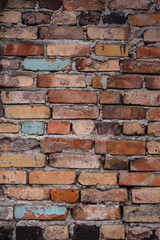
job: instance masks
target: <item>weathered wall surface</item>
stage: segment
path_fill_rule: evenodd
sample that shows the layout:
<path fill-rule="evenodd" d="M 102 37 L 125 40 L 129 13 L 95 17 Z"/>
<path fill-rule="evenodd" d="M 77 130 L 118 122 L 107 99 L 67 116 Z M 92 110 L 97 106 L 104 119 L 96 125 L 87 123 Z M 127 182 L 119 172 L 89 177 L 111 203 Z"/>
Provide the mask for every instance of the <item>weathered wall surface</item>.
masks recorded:
<path fill-rule="evenodd" d="M 160 1 L 154 0 L 10 0 L 1 2 L 0 31 L 0 85 L 1 89 L 0 102 L 0 187 L 0 240 L 98 240 L 102 239 L 155 240 L 160 239 L 160 94 Z"/>

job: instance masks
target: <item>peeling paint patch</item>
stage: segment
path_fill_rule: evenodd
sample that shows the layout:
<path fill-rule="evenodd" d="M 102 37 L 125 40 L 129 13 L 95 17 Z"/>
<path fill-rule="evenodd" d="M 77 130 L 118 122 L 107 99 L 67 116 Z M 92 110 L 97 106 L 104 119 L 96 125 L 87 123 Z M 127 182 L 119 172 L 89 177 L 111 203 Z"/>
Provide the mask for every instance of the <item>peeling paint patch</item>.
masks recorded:
<path fill-rule="evenodd" d="M 23 69 L 26 70 L 41 71 L 45 70 L 52 71 L 58 71 L 63 70 L 61 71 L 71 70 L 72 66 L 71 65 L 71 59 L 24 59 L 23 64 Z"/>
<path fill-rule="evenodd" d="M 22 123 L 22 132 L 30 135 L 43 135 L 44 131 L 43 126 L 43 122 L 40 122 L 37 121 L 33 122 L 26 122 Z"/>
<path fill-rule="evenodd" d="M 37 205 L 36 206 L 30 205 L 22 205 L 20 206 L 15 206 L 15 209 L 14 214 L 16 219 L 28 219 L 45 220 L 54 220 L 52 219 L 60 220 L 64 220 L 66 217 L 67 211 L 66 207 L 57 206 L 53 206 Z"/>

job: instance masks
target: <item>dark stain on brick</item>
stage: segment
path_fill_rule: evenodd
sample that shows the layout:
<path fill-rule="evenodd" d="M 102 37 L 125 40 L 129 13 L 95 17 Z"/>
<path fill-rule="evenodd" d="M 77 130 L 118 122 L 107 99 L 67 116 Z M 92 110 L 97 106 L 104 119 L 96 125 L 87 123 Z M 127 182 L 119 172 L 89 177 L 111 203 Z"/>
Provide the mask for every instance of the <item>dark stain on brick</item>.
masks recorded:
<path fill-rule="evenodd" d="M 78 17 L 79 24 L 80 26 L 91 25 L 95 25 L 99 24 L 100 20 L 101 14 L 100 12 L 92 11 L 93 12 L 84 13 L 86 12 L 81 12 L 81 13 Z"/>
<path fill-rule="evenodd" d="M 120 125 L 118 123 L 104 122 L 99 122 L 97 125 L 98 130 L 98 134 L 110 134 L 119 135 L 121 131 L 120 130 Z"/>
<path fill-rule="evenodd" d="M 0 239 L 3 240 L 12 240 L 12 236 L 13 230 L 11 226 L 4 226 L 0 227 Z"/>
<path fill-rule="evenodd" d="M 2 12 L 4 8 L 8 1 L 9 0 L 1 0 L 0 3 L 0 12 Z"/>
<path fill-rule="evenodd" d="M 51 15 L 51 13 L 49 12 L 25 12 L 27 13 L 23 13 L 22 19 L 24 24 L 29 25 L 33 25 L 48 24 L 50 23 Z"/>
<path fill-rule="evenodd" d="M 0 57 L 4 55 L 3 50 L 0 44 Z"/>
<path fill-rule="evenodd" d="M 61 1 L 59 0 L 39 0 L 39 2 L 40 8 L 44 8 L 52 10 L 58 10 L 61 6 Z"/>
<path fill-rule="evenodd" d="M 112 24 L 125 24 L 126 22 L 126 20 L 125 13 L 121 12 L 111 12 L 110 15 L 104 15 L 102 16 L 102 20 L 103 24 L 107 24 L 105 23 Z"/>
<path fill-rule="evenodd" d="M 16 240 L 22 240 L 22 236 L 23 236 L 23 240 L 42 240 L 42 229 L 39 227 L 30 227 L 24 226 L 20 226 L 16 228 Z"/>
<path fill-rule="evenodd" d="M 87 225 L 83 224 L 81 225 L 75 225 L 74 228 L 73 240 L 99 240 L 99 227 L 98 227 L 95 225 Z"/>

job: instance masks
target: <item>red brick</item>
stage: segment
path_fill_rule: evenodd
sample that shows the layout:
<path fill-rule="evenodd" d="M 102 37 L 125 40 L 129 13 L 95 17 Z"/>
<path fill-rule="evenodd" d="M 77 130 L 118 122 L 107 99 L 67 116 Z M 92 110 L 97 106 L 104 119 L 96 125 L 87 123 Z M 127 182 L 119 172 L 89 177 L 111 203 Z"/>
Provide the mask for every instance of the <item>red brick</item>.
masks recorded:
<path fill-rule="evenodd" d="M 121 102 L 121 93 L 117 92 L 101 92 L 100 95 L 100 104 L 120 104 Z"/>
<path fill-rule="evenodd" d="M 84 39 L 83 30 L 83 28 L 81 27 L 68 27 L 60 26 L 58 27 L 40 27 L 40 38 L 43 39 Z"/>
<path fill-rule="evenodd" d="M 52 20 L 53 24 L 58 25 L 77 25 L 77 17 L 75 13 L 73 12 L 68 12 L 62 11 L 64 12 L 55 12 L 54 11 Z"/>
<path fill-rule="evenodd" d="M 15 170 L 17 171 L 0 171 L 0 184 L 26 184 L 26 172 L 24 171 L 19 171 Z"/>
<path fill-rule="evenodd" d="M 141 159 L 136 159 L 131 161 L 130 166 L 131 171 L 160 171 L 160 158 L 143 158 Z"/>
<path fill-rule="evenodd" d="M 72 125 L 73 133 L 77 135 L 87 135 L 92 134 L 93 131 L 95 126 L 94 121 L 74 121 L 76 122 L 72 122 Z"/>
<path fill-rule="evenodd" d="M 27 12 L 23 13 L 22 17 L 23 21 L 24 24 L 27 25 L 34 25 L 49 24 L 51 20 L 51 13 L 49 12 L 42 12 L 38 11 L 40 12 Z"/>
<path fill-rule="evenodd" d="M 78 180 L 79 183 L 86 186 L 94 186 L 99 185 L 97 186 L 110 185 L 116 185 L 117 183 L 117 173 L 104 173 L 88 172 L 84 172 L 80 174 Z"/>
<path fill-rule="evenodd" d="M 148 111 L 149 119 L 155 121 L 160 121 L 160 109 L 156 108 L 150 108 Z"/>
<path fill-rule="evenodd" d="M 78 71 L 90 72 L 105 71 L 120 71 L 119 60 L 109 60 L 102 62 L 96 60 L 88 59 L 84 59 L 80 60 L 76 60 L 76 67 Z"/>
<path fill-rule="evenodd" d="M 160 189 L 132 189 L 132 202 L 135 203 L 139 203 L 143 204 L 148 203 L 154 204 L 155 203 L 160 203 Z"/>
<path fill-rule="evenodd" d="M 96 140 L 95 143 L 95 152 L 99 154 L 103 154 L 108 153 L 106 154 L 121 155 L 145 155 L 145 142 L 141 141 L 137 141 L 113 140 L 108 141 Z"/>
<path fill-rule="evenodd" d="M 22 16 L 21 12 L 17 11 L 3 11 L 3 15 L 1 16 L 0 17 L 0 22 L 3 23 L 20 23 L 21 21 L 21 14 Z"/>
<path fill-rule="evenodd" d="M 90 56 L 90 49 L 89 45 L 75 44 L 49 44 L 47 47 L 47 55 L 50 56 L 66 56 L 70 57 L 83 56 Z"/>
<path fill-rule="evenodd" d="M 69 203 L 74 203 L 78 201 L 79 197 L 79 191 L 75 189 L 70 189 L 66 190 L 60 189 L 51 189 L 51 199 L 53 202 L 62 203 L 64 202 Z"/>
<path fill-rule="evenodd" d="M 61 139 L 51 138 L 47 138 L 41 141 L 41 151 L 44 152 L 49 153 L 54 152 L 52 153 L 61 152 L 64 150 L 80 150 L 85 152 L 90 150 L 92 148 L 92 144 L 91 140 L 87 140 L 71 139 Z"/>
<path fill-rule="evenodd" d="M 75 182 L 76 172 L 74 171 L 33 171 L 29 173 L 29 183 L 32 184 L 47 184 L 60 185 L 65 184 L 63 185 L 69 184 L 73 184 Z"/>
<path fill-rule="evenodd" d="M 22 106 L 6 106 L 5 109 L 5 117 L 11 119 L 39 119 L 43 118 L 47 119 L 50 118 L 50 108 L 47 106 L 26 106 L 20 105 Z"/>
<path fill-rule="evenodd" d="M 125 89 L 129 88 L 127 89 L 133 88 L 135 89 L 142 88 L 142 81 L 141 77 L 137 76 L 123 75 L 119 76 L 109 76 L 107 83 L 107 88 L 111 88 L 115 89 L 114 88 L 121 89 Z"/>
<path fill-rule="evenodd" d="M 101 163 L 100 158 L 101 160 L 101 155 L 95 155 L 85 154 L 83 153 L 82 155 L 76 154 L 51 154 L 50 157 L 50 166 L 54 167 L 55 168 L 69 168 L 92 169 L 97 169 L 99 168 Z"/>
<path fill-rule="evenodd" d="M 73 213 L 72 211 L 73 219 L 82 221 L 85 220 L 115 220 L 120 218 L 120 210 L 119 206 L 115 205 L 117 206 L 109 205 L 111 206 L 99 205 L 81 205 L 73 208 Z"/>
<path fill-rule="evenodd" d="M 124 94 L 123 100 L 124 104 L 140 105 L 153 106 L 160 106 L 160 94 L 155 92 L 149 92 L 133 91 L 129 91 Z"/>
<path fill-rule="evenodd" d="M 7 1 L 6 9 L 7 8 L 12 8 L 10 9 L 14 8 L 12 9 L 16 8 L 19 9 L 28 8 L 26 9 L 34 8 L 36 3 L 36 0 L 32 0 L 28 1 L 24 0 L 11 0 Z"/>
<path fill-rule="evenodd" d="M 1 26 L 0 38 L 4 38 L 17 39 L 37 39 L 37 28 L 35 27 L 20 28 L 10 27 L 12 28 Z"/>
<path fill-rule="evenodd" d="M 4 46 L 6 47 L 3 47 L 3 51 L 5 55 L 12 56 L 33 56 L 44 55 L 44 46 L 42 45 L 36 45 L 20 43 L 10 43 Z"/>
<path fill-rule="evenodd" d="M 119 181 L 119 185 L 122 186 L 154 186 L 156 187 L 160 186 L 160 173 L 137 173 L 131 173 L 121 172 L 120 174 Z"/>
<path fill-rule="evenodd" d="M 84 91 L 68 90 L 49 90 L 48 93 L 49 102 L 54 103 L 77 103 L 81 104 L 86 103 L 97 103 L 97 97 L 95 92 Z"/>
<path fill-rule="evenodd" d="M 63 2 L 63 6 L 65 10 L 72 11 L 97 11 L 95 10 L 99 11 L 103 11 L 105 8 L 105 0 L 92 0 L 84 1 L 86 0 L 81 0 L 81 2 L 80 2 L 77 0 L 64 0 Z"/>
<path fill-rule="evenodd" d="M 116 156 L 112 156 L 110 157 L 106 156 L 104 165 L 104 169 L 117 170 L 127 170 L 128 168 L 128 161 L 126 157 Z"/>
<path fill-rule="evenodd" d="M 143 14 L 138 14 L 132 15 L 128 15 L 128 23 L 133 26 L 159 26 L 160 24 L 160 13 L 155 13 L 153 14 L 147 13 Z"/>
<path fill-rule="evenodd" d="M 103 106 L 102 118 L 105 119 L 132 119 L 130 120 L 136 119 L 140 120 L 145 119 L 146 115 L 146 110 L 144 108 L 128 106 Z"/>
<path fill-rule="evenodd" d="M 159 58 L 160 56 L 160 48 L 154 47 L 139 47 L 141 48 L 137 48 L 137 57 L 140 58 Z"/>
<path fill-rule="evenodd" d="M 156 74 L 160 74 L 159 62 L 153 61 L 141 61 L 131 60 L 127 60 L 126 62 L 126 59 L 123 63 L 123 69 L 124 73 L 141 73 Z"/>
<path fill-rule="evenodd" d="M 29 186 L 25 187 L 9 187 L 5 189 L 4 188 L 4 193 L 7 197 L 12 198 L 16 198 L 18 200 L 48 200 L 50 197 L 50 189 L 44 188 L 28 187 Z"/>
<path fill-rule="evenodd" d="M 70 132 L 70 124 L 69 122 L 57 121 L 52 121 L 48 123 L 48 134 L 69 134 Z"/>
<path fill-rule="evenodd" d="M 145 80 L 145 86 L 147 89 L 154 90 L 160 89 L 160 77 L 158 76 L 149 76 L 144 78 Z"/>
<path fill-rule="evenodd" d="M 149 29 L 144 32 L 144 41 L 147 42 L 156 42 L 160 41 L 160 31 L 157 27 L 156 29 Z"/>
<path fill-rule="evenodd" d="M 150 228 L 149 228 L 142 226 L 143 227 L 139 226 L 135 226 L 133 227 L 129 227 L 128 232 L 128 240 L 137 240 L 152 239 L 154 238 L 153 234 L 153 230 Z"/>
<path fill-rule="evenodd" d="M 61 1 L 59 0 L 55 0 L 57 1 L 53 0 L 54 1 L 47 0 L 39 0 L 39 4 L 40 8 L 46 8 L 52 10 L 58 10 L 61 6 Z"/>
<path fill-rule="evenodd" d="M 84 88 L 86 85 L 85 79 L 84 75 L 80 75 L 56 74 L 53 75 L 49 74 L 45 75 L 41 74 L 43 75 L 38 75 L 38 87 L 51 88 L 58 87 L 56 88 L 63 87 L 67 88 L 72 87 L 72 88 L 79 87 Z"/>
<path fill-rule="evenodd" d="M 99 114 L 99 111 L 97 107 L 95 106 L 88 106 L 82 107 L 78 106 L 74 107 L 70 106 L 66 106 L 58 107 L 60 106 L 56 106 L 54 107 L 53 108 L 53 119 L 94 119 L 98 118 Z"/>
<path fill-rule="evenodd" d="M 92 27 L 88 27 L 87 30 L 87 35 L 89 39 L 95 39 L 106 40 L 104 39 L 109 40 L 129 40 L 130 36 L 130 29 L 128 28 L 120 28 L 122 27 L 116 28 L 108 28 Z"/>
<path fill-rule="evenodd" d="M 148 126 L 148 132 L 147 132 L 149 136 L 154 136 L 159 137 L 160 135 L 160 123 L 149 123 Z"/>
<path fill-rule="evenodd" d="M 121 131 L 121 127 L 120 127 L 119 123 L 111 122 L 98 122 L 97 125 L 97 130 L 98 134 L 109 134 L 120 135 Z"/>
<path fill-rule="evenodd" d="M 144 10 L 148 10 L 148 9 L 150 5 L 150 0 L 140 0 L 142 1 L 136 0 L 132 1 L 128 0 L 112 0 L 109 5 L 109 8 L 118 9 L 118 10 L 121 9 L 133 9 L 137 10 L 139 9 Z"/>
<path fill-rule="evenodd" d="M 103 191 L 96 189 L 84 189 L 82 190 L 81 191 L 81 201 L 83 202 L 96 203 L 109 202 L 107 201 L 116 202 L 124 202 L 128 199 L 127 190 L 125 189 L 111 189 Z"/>

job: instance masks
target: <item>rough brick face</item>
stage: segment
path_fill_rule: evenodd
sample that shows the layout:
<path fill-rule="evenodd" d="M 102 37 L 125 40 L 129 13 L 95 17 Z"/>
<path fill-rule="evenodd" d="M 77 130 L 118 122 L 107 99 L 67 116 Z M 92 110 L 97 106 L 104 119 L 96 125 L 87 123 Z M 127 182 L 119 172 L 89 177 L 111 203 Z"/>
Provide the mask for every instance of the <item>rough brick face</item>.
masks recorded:
<path fill-rule="evenodd" d="M 154 0 L 0 0 L 0 133 L 0 240 L 70 240 L 114 240 L 160 240 L 160 104 L 160 28 L 160 0 Z"/>

